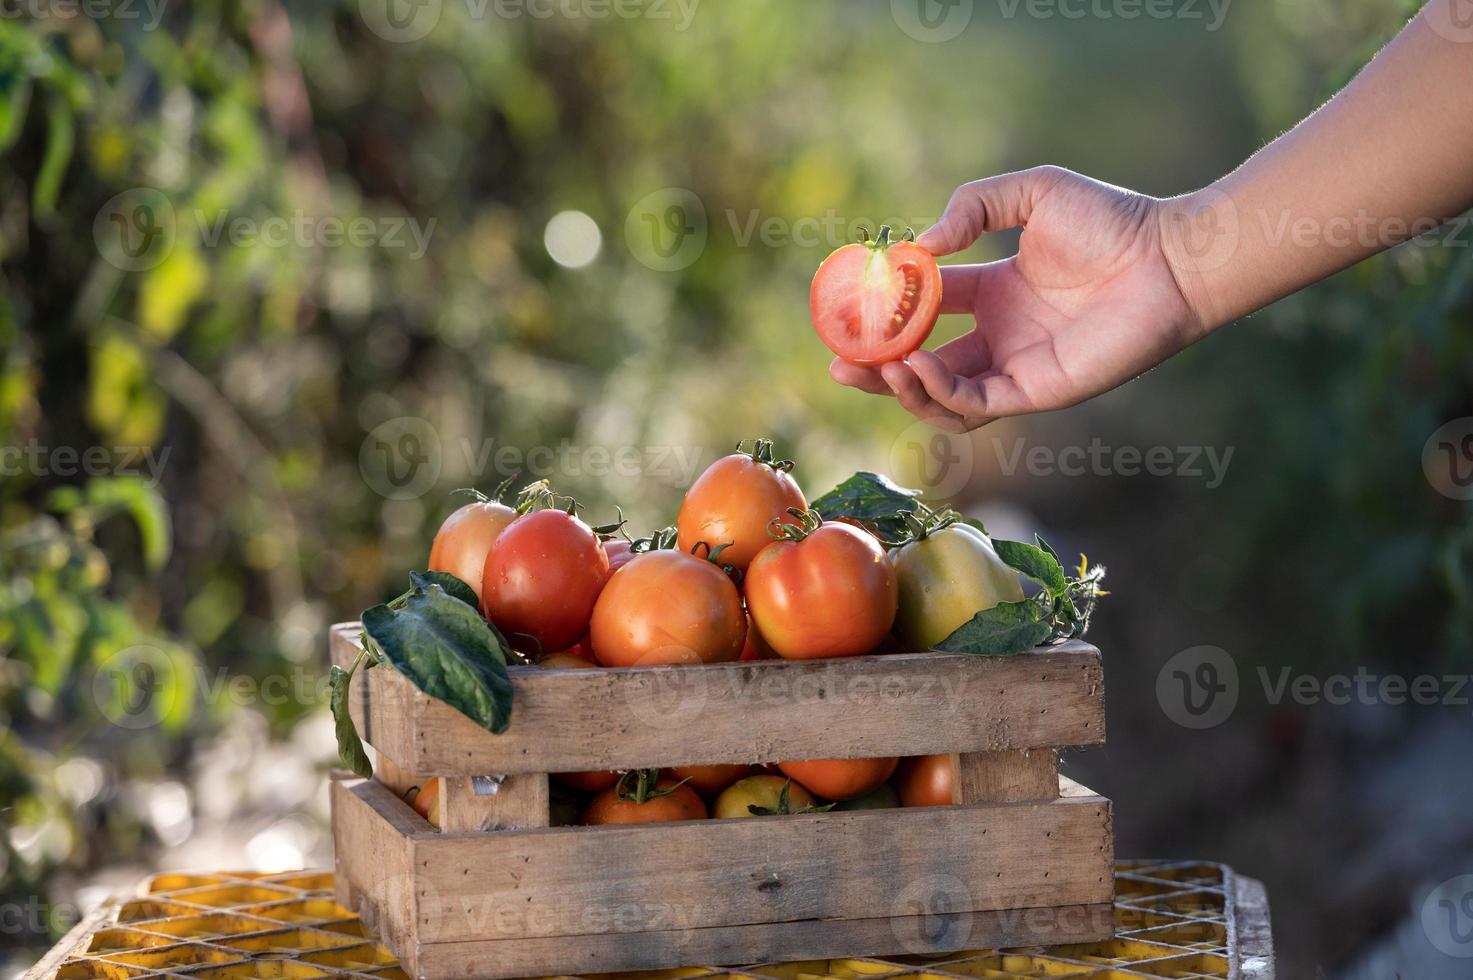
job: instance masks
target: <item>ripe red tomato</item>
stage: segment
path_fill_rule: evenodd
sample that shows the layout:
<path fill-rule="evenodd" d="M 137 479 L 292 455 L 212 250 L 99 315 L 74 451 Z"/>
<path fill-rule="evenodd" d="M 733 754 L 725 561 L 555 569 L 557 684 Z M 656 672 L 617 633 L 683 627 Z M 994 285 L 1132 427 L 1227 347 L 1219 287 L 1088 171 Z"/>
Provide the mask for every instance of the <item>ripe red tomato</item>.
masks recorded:
<path fill-rule="evenodd" d="M 788 508 L 806 508 L 805 497 L 787 470 L 791 465 L 773 460 L 771 442 L 758 439 L 751 453 L 740 451 L 717 460 L 699 476 L 684 498 L 677 518 L 678 548 L 688 553 L 701 541 L 713 549 L 728 544 L 718 555 L 720 561 L 744 571 L 758 552 L 771 542 L 768 526 L 775 518 L 792 523 Z"/>
<path fill-rule="evenodd" d="M 847 800 L 865 795 L 885 783 L 895 771 L 899 761 L 896 756 L 870 759 L 793 761 L 779 763 L 780 770 L 817 796 L 831 800 Z"/>
<path fill-rule="evenodd" d="M 488 553 L 500 534 L 519 516 L 512 508 L 494 501 L 478 501 L 461 507 L 448 516 L 435 535 L 427 565 L 428 570 L 450 573 L 465 582 L 482 600 L 483 571 Z"/>
<path fill-rule="evenodd" d="M 613 575 L 599 596 L 593 611 L 590 635 L 596 657 L 604 666 L 625 667 L 657 664 L 681 664 L 737 660 L 746 634 L 746 620 L 739 591 L 723 570 L 708 560 L 668 549 L 639 555 Z"/>
<path fill-rule="evenodd" d="M 613 787 L 618 783 L 621 774 L 616 771 L 573 771 L 575 772 L 555 773 L 551 774 L 551 778 L 564 785 L 583 792 L 598 793 Z"/>
<path fill-rule="evenodd" d="M 894 781 L 902 805 L 907 807 L 951 805 L 953 801 L 952 792 L 952 772 L 951 757 L 945 754 L 906 757 L 899 763 Z"/>
<path fill-rule="evenodd" d="M 588 630 L 594 604 L 608 577 L 608 556 L 594 531 L 580 519 L 560 510 L 548 509 L 529 513 L 512 522 L 500 535 L 484 566 L 482 597 L 483 613 L 515 643 L 518 637 L 531 637 L 543 651 L 561 651 L 576 644 Z"/>
<path fill-rule="evenodd" d="M 620 538 L 614 538 L 603 541 L 605 552 L 608 557 L 610 573 L 629 562 L 636 555 L 631 549 L 631 542 Z"/>
<path fill-rule="evenodd" d="M 666 770 L 670 777 L 676 780 L 682 780 L 702 796 L 709 799 L 717 795 L 733 783 L 751 773 L 752 766 L 735 764 L 673 767 Z"/>
<path fill-rule="evenodd" d="M 707 818 L 708 813 L 705 803 L 689 786 L 679 785 L 673 780 L 661 779 L 655 784 L 654 793 L 641 801 L 628 783 L 605 790 L 593 799 L 584 810 L 582 822 L 589 825 L 629 824 L 701 819 Z"/>
<path fill-rule="evenodd" d="M 858 365 L 876 365 L 900 359 L 919 348 L 932 331 L 939 311 L 943 283 L 934 256 L 911 240 L 889 241 L 889 227 L 882 226 L 876 240 L 844 245 L 826 257 L 814 277 L 810 291 L 810 317 L 823 343 L 840 358 Z"/>
<path fill-rule="evenodd" d="M 849 656 L 870 652 L 886 638 L 896 615 L 898 594 L 895 573 L 882 547 L 872 535 L 845 524 L 821 524 L 800 540 L 773 541 L 750 565 L 744 584 L 748 608 L 763 639 L 783 658 L 794 659 Z"/>

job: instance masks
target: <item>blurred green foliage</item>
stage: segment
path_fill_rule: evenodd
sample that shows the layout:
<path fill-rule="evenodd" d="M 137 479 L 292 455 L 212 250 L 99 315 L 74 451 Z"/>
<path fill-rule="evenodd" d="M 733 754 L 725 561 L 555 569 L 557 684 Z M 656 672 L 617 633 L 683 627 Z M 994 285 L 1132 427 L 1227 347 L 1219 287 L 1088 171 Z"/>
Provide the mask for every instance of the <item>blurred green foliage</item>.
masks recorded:
<path fill-rule="evenodd" d="M 602 519 L 618 501 L 639 529 L 666 523 L 693 468 L 748 435 L 772 435 L 813 492 L 860 467 L 879 468 L 909 420 L 891 404 L 831 385 L 803 303 L 813 266 L 861 224 L 926 225 L 958 182 L 1047 161 L 1162 195 L 1211 181 L 1322 98 L 1399 25 L 1404 10 L 1372 0 L 1231 5 L 1218 32 L 1197 21 L 1030 19 L 981 2 L 965 34 L 938 46 L 906 37 L 885 3 L 701 2 L 688 24 L 649 18 L 499 17 L 485 5 L 448 2 L 423 40 L 387 40 L 358 3 L 195 0 L 163 6 L 161 19 L 46 15 L 0 20 L 0 444 L 46 451 L 0 481 L 0 812 L 0 901 L 50 893 L 57 875 L 77 875 L 159 843 L 118 787 L 185 767 L 191 746 L 231 709 L 182 693 L 155 726 L 121 733 L 109 723 L 127 687 L 97 694 L 98 667 L 129 648 L 156 650 L 177 685 L 217 668 L 256 677 L 318 662 L 326 625 L 400 590 L 459 486 L 492 487 L 519 467 L 487 463 L 500 448 L 639 448 L 637 472 L 608 476 L 564 462 L 545 474 Z M 1188 407 L 1192 430 L 1242 444 L 1232 482 L 1210 499 L 1167 499 L 1214 562 L 1183 574 L 1212 600 L 1191 604 L 1114 575 L 1121 620 L 1131 621 L 1130 593 L 1183 624 L 1211 615 L 1274 622 L 1263 656 L 1444 660 L 1473 641 L 1469 511 L 1429 490 L 1418 463 L 1422 442 L 1443 420 L 1472 413 L 1468 235 L 1460 247 L 1404 247 L 1228 331 L 1152 376 L 1160 401 Z M 363 462 L 374 429 L 404 416 L 428 421 L 440 469 L 427 492 L 396 499 Z M 1135 489 L 1108 481 L 1028 501 L 1044 521 L 1092 542 L 1133 507 Z M 639 202 L 691 194 L 705 215 L 705 247 L 688 266 L 662 269 Z M 374 241 L 337 243 L 228 233 L 232 220 L 366 221 Z M 567 210 L 589 215 L 598 232 L 591 262 L 558 263 L 548 221 Z M 256 707 L 280 736 L 321 705 L 298 699 Z M 107 448 L 111 463 L 92 476 L 61 465 L 56 449 Z M 75 758 L 99 765 L 102 780 L 80 797 L 55 773 Z M 1072 416 L 1109 428 L 1119 399 Z M 1047 418 L 1024 430 L 1041 443 L 1068 428 Z M 151 453 L 158 470 L 121 466 L 122 450 Z M 977 481 L 989 497 L 1017 492 L 986 472 Z M 978 245 L 975 257 L 1001 255 L 1007 240 Z M 651 464 L 667 448 L 686 463 Z"/>

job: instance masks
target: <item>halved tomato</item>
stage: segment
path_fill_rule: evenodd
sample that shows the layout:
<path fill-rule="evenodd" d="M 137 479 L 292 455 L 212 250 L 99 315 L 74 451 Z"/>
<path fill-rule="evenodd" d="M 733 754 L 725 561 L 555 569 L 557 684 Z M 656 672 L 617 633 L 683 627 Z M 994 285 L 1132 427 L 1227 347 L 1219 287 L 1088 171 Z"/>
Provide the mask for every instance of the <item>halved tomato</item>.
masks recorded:
<path fill-rule="evenodd" d="M 891 242 L 889 226 L 881 226 L 877 238 L 843 246 L 826 257 L 815 275 L 810 290 L 810 317 L 823 343 L 841 359 L 859 365 L 876 365 L 901 359 L 921 346 L 933 329 L 940 305 L 942 282 L 938 265 L 929 251 L 915 244 L 909 230 L 901 241 Z"/>

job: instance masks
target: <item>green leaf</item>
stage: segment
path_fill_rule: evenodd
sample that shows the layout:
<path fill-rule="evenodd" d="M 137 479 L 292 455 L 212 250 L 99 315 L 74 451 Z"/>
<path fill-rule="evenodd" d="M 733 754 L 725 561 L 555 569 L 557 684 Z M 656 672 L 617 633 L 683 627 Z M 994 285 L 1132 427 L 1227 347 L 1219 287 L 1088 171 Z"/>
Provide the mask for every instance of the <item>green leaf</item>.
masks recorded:
<path fill-rule="evenodd" d="M 353 672 L 359 663 L 355 662 L 353 669 L 346 671 L 334 664 L 330 671 L 330 707 L 333 715 L 340 759 L 346 767 L 362 778 L 371 778 L 373 771 L 362 742 L 356 731 L 349 709 L 349 693 Z"/>
<path fill-rule="evenodd" d="M 849 517 L 868 524 L 873 524 L 887 537 L 896 536 L 905 529 L 901 514 L 915 511 L 920 492 L 899 486 L 884 476 L 861 470 L 833 489 L 813 501 L 809 507 L 826 519 Z"/>
<path fill-rule="evenodd" d="M 475 609 L 479 609 L 479 600 L 474 590 L 462 580 L 450 573 L 438 571 L 426 571 L 422 572 L 411 572 L 411 580 L 416 587 L 423 588 L 430 584 L 437 585 L 453 598 L 460 600 Z M 402 598 L 407 598 L 407 593 Z"/>
<path fill-rule="evenodd" d="M 1068 579 L 1059 561 L 1051 552 L 1027 543 L 997 539 L 993 544 L 999 556 L 1009 565 L 1045 588 L 1052 598 L 1062 595 L 1069 589 Z"/>
<path fill-rule="evenodd" d="M 1061 565 L 1063 564 L 1055 551 L 1039 534 L 1035 533 L 1035 542 L 1038 547 L 1045 552 Z"/>
<path fill-rule="evenodd" d="M 498 637 L 472 607 L 431 580 L 415 574 L 415 587 L 391 604 L 372 607 L 362 614 L 363 629 L 390 663 L 422 691 L 445 702 L 492 732 L 505 731 L 511 717 L 512 689 L 506 673 L 506 653 Z"/>
<path fill-rule="evenodd" d="M 981 611 L 936 645 L 936 649 L 943 652 L 1001 656 L 1012 655 L 1032 649 L 1050 637 L 1052 628 L 1037 603 L 1029 600 L 1005 602 L 986 610 Z"/>
<path fill-rule="evenodd" d="M 17 79 L 13 77 L 8 80 L 8 91 L 0 95 L 0 151 L 8 150 L 20 136 L 29 104 L 32 91 L 32 82 L 30 78 Z"/>
<path fill-rule="evenodd" d="M 93 509 L 92 521 L 97 524 L 116 513 L 126 513 L 136 525 L 142 545 L 145 564 L 149 570 L 156 571 L 163 567 L 171 552 L 172 542 L 167 506 L 159 492 L 138 476 L 126 475 L 111 477 L 94 477 L 82 488 L 67 486 L 57 488 L 48 496 L 48 507 L 64 514 L 85 507 Z"/>

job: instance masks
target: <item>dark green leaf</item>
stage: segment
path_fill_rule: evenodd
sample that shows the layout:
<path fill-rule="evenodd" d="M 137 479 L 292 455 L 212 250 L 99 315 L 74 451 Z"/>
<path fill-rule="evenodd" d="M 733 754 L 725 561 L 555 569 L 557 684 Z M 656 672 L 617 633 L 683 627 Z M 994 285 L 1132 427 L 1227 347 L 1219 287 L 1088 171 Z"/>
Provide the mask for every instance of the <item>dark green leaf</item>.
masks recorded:
<path fill-rule="evenodd" d="M 1068 579 L 1057 558 L 1050 553 L 1037 546 L 1015 541 L 997 539 L 992 542 L 998 554 L 1006 563 L 1045 588 L 1051 596 L 1060 596 L 1068 590 Z"/>
<path fill-rule="evenodd" d="M 426 571 L 422 572 L 411 572 L 411 580 L 417 588 L 431 584 L 438 585 L 449 595 L 469 605 L 474 609 L 479 609 L 479 600 L 473 588 L 451 573 L 436 571 Z"/>
<path fill-rule="evenodd" d="M 1017 654 L 1031 649 L 1050 637 L 1052 630 L 1036 601 L 1024 600 L 1016 602 L 1004 602 L 990 609 L 980 611 L 937 645 L 936 649 L 943 652 L 1001 656 Z"/>
<path fill-rule="evenodd" d="M 915 511 L 920 492 L 901 487 L 883 476 L 861 470 L 831 490 L 814 500 L 809 507 L 826 519 L 849 517 L 875 526 L 887 537 L 896 536 L 904 530 L 904 524 L 899 515 Z"/>
<path fill-rule="evenodd" d="M 1062 563 L 1054 549 L 1039 535 L 1035 532 L 1035 542 L 1038 547 L 1052 557 L 1057 562 Z"/>
<path fill-rule="evenodd" d="M 353 673 L 333 664 L 330 671 L 330 707 L 333 715 L 340 759 L 346 767 L 362 778 L 371 778 L 373 771 L 351 717 L 349 706 L 349 692 Z"/>
<path fill-rule="evenodd" d="M 492 732 L 503 732 L 509 723 L 512 703 L 512 689 L 505 670 L 506 656 L 498 638 L 474 609 L 433 582 L 420 577 L 414 588 L 390 605 L 375 606 L 365 611 L 361 619 L 365 630 L 391 664 L 427 694 L 439 698 Z"/>

